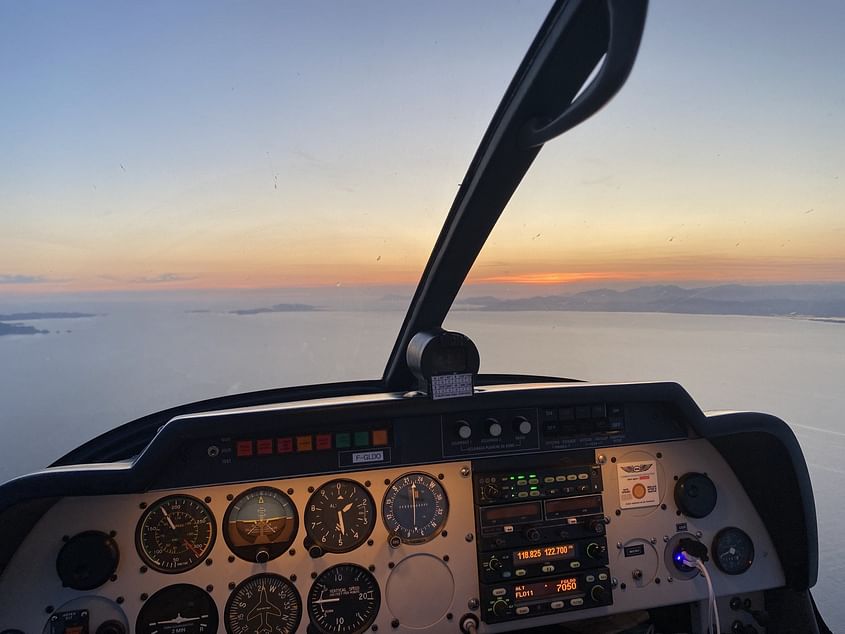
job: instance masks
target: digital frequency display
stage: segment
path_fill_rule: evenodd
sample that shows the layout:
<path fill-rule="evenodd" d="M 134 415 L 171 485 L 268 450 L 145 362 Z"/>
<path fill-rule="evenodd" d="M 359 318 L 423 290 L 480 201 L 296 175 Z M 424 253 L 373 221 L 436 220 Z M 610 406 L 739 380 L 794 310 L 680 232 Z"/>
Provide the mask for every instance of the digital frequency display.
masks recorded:
<path fill-rule="evenodd" d="M 521 584 L 514 586 L 514 597 L 516 601 L 525 601 L 537 599 L 542 599 L 567 595 L 579 592 L 577 577 L 566 577 L 534 583 Z"/>
<path fill-rule="evenodd" d="M 575 544 L 571 543 L 564 544 L 550 545 L 515 551 L 513 554 L 513 562 L 523 562 L 564 560 L 574 558 L 576 553 Z"/>

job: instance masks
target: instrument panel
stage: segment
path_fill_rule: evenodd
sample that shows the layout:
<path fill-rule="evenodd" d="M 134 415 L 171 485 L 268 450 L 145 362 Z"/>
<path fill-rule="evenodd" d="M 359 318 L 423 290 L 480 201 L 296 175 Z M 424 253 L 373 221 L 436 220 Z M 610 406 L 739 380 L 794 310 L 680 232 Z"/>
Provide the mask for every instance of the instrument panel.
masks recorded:
<path fill-rule="evenodd" d="M 662 416 L 664 440 L 642 441 L 633 411 L 658 412 L 638 403 L 621 407 L 571 408 L 574 422 L 562 422 L 570 408 L 555 408 L 554 416 L 541 406 L 442 414 L 435 429 L 370 419 L 368 443 L 345 423 L 321 458 L 339 466 L 316 473 L 152 489 L 146 492 L 61 497 L 36 521 L 0 575 L 0 630 L 62 634 L 249 632 L 352 634 L 368 631 L 458 631 L 470 621 L 478 632 L 502 632 L 708 600 L 706 579 L 676 557 L 699 544 L 710 554 L 708 567 L 717 596 L 744 595 L 785 585 L 786 573 L 774 541 L 734 470 L 711 442 Z M 182 456 L 202 455 L 201 471 L 213 463 L 217 479 L 230 468 L 241 474 L 289 464 L 287 452 L 258 456 L 259 439 L 247 441 L 214 432 L 212 436 L 186 439 L 177 449 Z M 406 440 L 426 435 L 438 449 L 437 460 L 405 460 Z M 175 479 L 187 477 L 192 461 L 182 459 Z M 311 450 L 327 425 L 323 421 L 311 435 Z M 231 448 L 228 463 L 211 447 L 227 448 Z"/>

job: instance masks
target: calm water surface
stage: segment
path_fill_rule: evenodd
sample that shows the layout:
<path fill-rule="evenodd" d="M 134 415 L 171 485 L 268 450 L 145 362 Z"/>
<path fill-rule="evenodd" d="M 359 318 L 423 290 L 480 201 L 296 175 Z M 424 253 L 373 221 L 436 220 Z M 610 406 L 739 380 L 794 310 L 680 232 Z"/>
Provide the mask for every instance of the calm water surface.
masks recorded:
<path fill-rule="evenodd" d="M 0 480 L 45 466 L 78 444 L 121 423 L 164 408 L 204 398 L 278 386 L 379 377 L 403 316 L 399 311 L 284 313 L 243 316 L 215 312 L 188 313 L 185 306 L 110 305 L 94 318 L 32 322 L 50 335 L 0 337 L 0 427 L 4 431 Z M 845 543 L 836 527 L 845 521 L 840 502 L 845 485 L 841 456 L 845 453 L 845 397 L 841 388 L 845 370 L 845 325 L 780 318 L 649 314 L 452 312 L 446 326 L 469 334 L 481 350 L 482 371 L 558 375 L 597 381 L 668 380 L 680 382 L 704 409 L 758 410 L 773 413 L 791 424 L 805 452 L 815 488 L 820 534 L 820 582 L 814 592 L 830 627 L 845 627 L 845 608 L 838 599 L 845 580 Z"/>

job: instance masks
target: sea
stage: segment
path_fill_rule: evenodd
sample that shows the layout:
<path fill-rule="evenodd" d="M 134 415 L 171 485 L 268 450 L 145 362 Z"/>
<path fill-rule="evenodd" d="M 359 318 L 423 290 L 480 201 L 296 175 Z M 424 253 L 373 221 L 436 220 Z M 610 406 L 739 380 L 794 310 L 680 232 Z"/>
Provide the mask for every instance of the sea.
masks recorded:
<path fill-rule="evenodd" d="M 172 302 L 116 302 L 86 307 L 95 317 L 26 321 L 50 334 L 0 336 L 0 481 L 43 467 L 81 443 L 113 427 L 152 412 L 199 399 L 273 387 L 379 377 L 403 317 L 402 310 L 331 310 L 238 315 L 219 308 Z M 566 312 L 487 312 L 464 310 L 450 313 L 445 327 L 470 335 L 480 350 L 482 372 L 550 375 L 604 382 L 668 380 L 682 384 L 704 410 L 755 410 L 777 415 L 789 423 L 803 448 L 814 487 L 820 538 L 820 579 L 813 593 L 830 628 L 845 628 L 845 604 L 841 600 L 845 579 L 845 494 L 845 324 L 786 317 Z"/>

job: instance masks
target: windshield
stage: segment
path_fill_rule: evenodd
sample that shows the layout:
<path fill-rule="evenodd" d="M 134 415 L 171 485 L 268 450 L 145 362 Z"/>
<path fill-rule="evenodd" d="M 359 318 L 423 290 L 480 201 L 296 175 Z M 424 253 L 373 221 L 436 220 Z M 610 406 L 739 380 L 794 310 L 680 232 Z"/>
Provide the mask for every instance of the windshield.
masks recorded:
<path fill-rule="evenodd" d="M 190 401 L 267 388 L 380 377 L 412 292 L 467 165 L 502 94 L 549 7 L 535 2 L 453 6 L 329 3 L 57 3 L 0 3 L 0 263 L 0 428 L 17 431 L 6 442 L 0 474 L 3 479 L 45 466 L 75 446 L 128 420 Z"/>
<path fill-rule="evenodd" d="M 638 59 L 627 85 L 600 114 L 543 148 L 487 242 L 445 324 L 472 337 L 481 352 L 481 371 L 559 375 L 599 382 L 665 380 L 681 382 L 703 408 L 765 411 L 787 420 L 798 437 L 808 461 L 816 498 L 820 537 L 820 581 L 813 592 L 830 627 L 845 626 L 845 609 L 837 599 L 845 582 L 845 559 L 841 558 L 841 495 L 845 480 L 839 457 L 845 449 L 843 378 L 845 374 L 845 94 L 841 62 L 845 55 L 845 8 L 840 4 L 814 5 L 813 11 L 787 3 L 691 3 L 653 2 Z"/>

